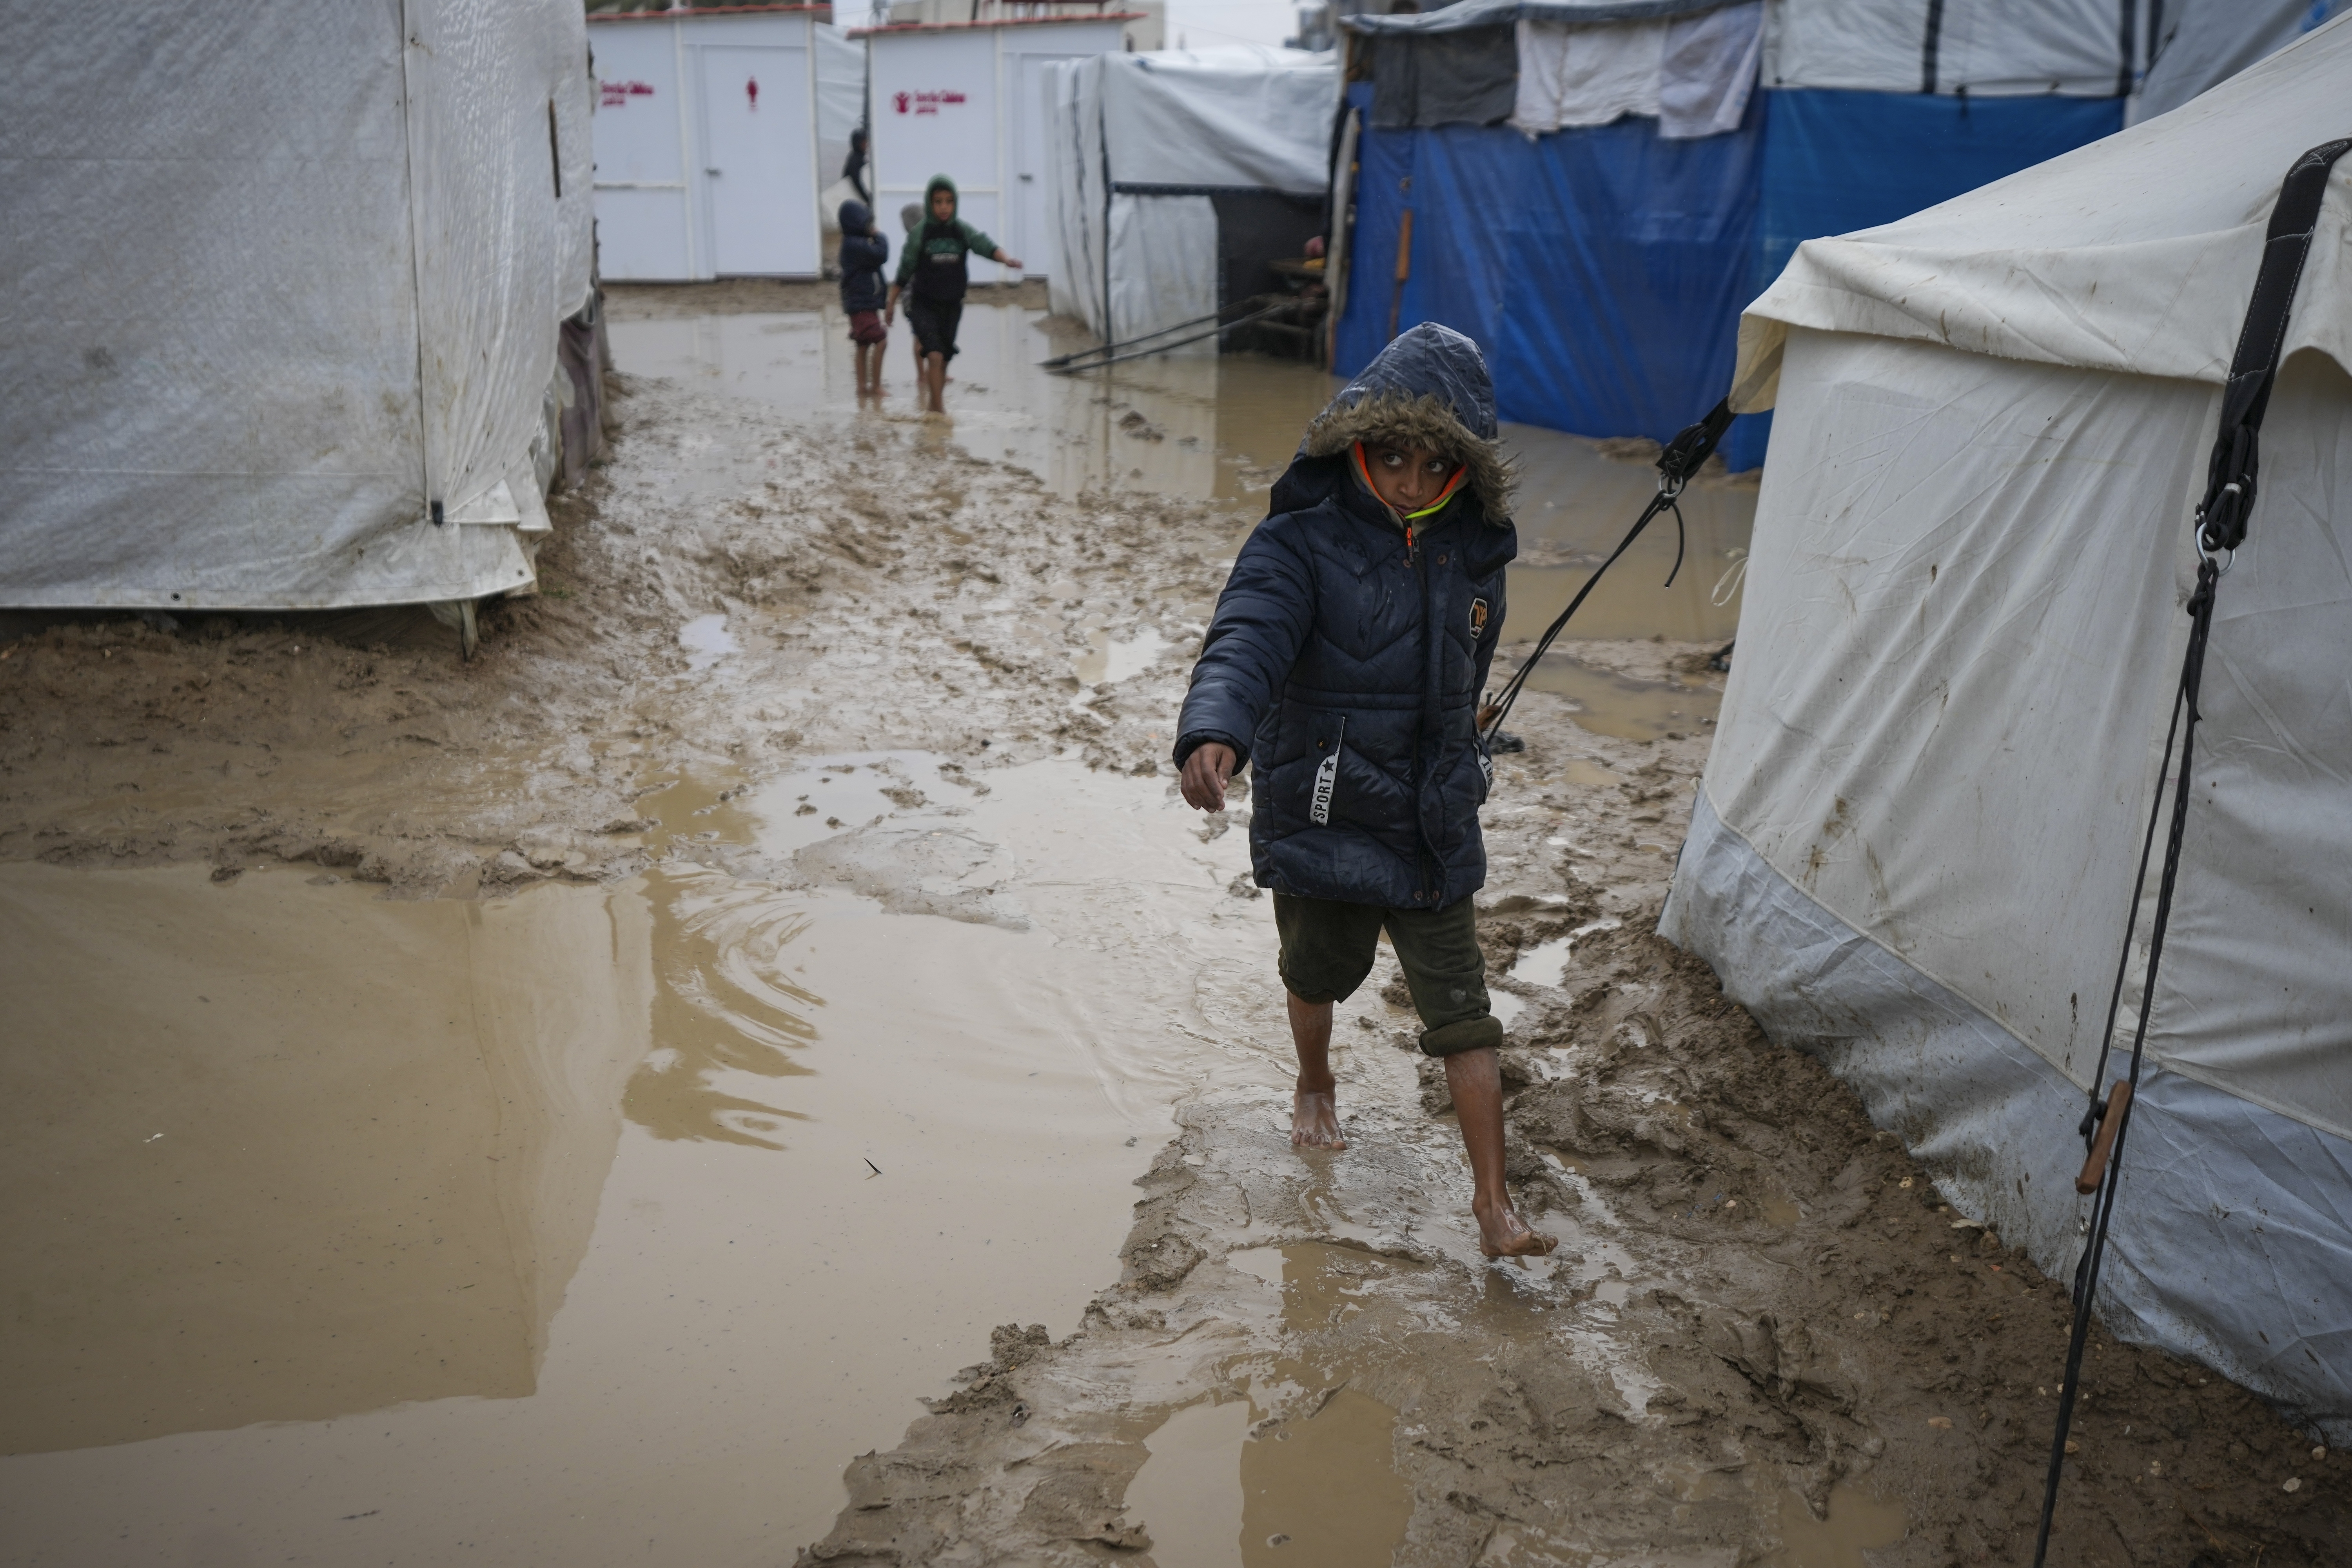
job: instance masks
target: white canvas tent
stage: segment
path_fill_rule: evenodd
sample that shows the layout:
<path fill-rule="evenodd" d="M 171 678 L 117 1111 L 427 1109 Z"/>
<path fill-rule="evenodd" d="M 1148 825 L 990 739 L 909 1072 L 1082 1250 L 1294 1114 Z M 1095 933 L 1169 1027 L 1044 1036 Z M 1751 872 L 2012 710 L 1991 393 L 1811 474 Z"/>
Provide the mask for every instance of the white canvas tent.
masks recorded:
<path fill-rule="evenodd" d="M 1878 230 L 1808 242 L 1743 321 L 1735 406 L 1777 406 L 1732 678 L 1661 930 L 1707 960 L 1776 1039 L 1817 1051 L 1936 1169 L 1944 1193 L 2055 1273 L 2071 1273 L 2087 1203 L 2074 1193 L 2085 1107 L 2185 636 L 2192 517 L 2272 205 L 2289 163 L 2307 147 L 2352 132 L 2352 19 L 2335 23 L 2171 113 Z M 2204 1361 L 2343 1442 L 2352 1439 L 2352 709 L 2344 678 L 2352 614 L 2352 160 L 2336 166 L 2290 321 L 2248 541 L 2220 588 L 2182 868 L 2101 1293 L 2116 1331 Z"/>
<path fill-rule="evenodd" d="M 325 6 L 295 0 L 192 0 L 169 6 L 29 6 L 13 12 L 0 132 L 0 272 L 11 280 L 0 380 L 10 390 L 0 449 L 10 497 L 0 511 L 0 603 L 7 605 L 289 608 L 475 598 L 531 579 L 521 530 L 542 529 L 560 322 L 590 303 L 593 275 L 586 50 L 580 8 L 559 0 L 385 0 Z"/>
<path fill-rule="evenodd" d="M 1332 133 L 1339 84 L 1335 55 L 1244 46 L 1209 50 L 1107 55 L 1051 68 L 1052 309 L 1081 320 L 1101 338 L 1122 341 L 1219 310 L 1220 224 L 1216 197 L 1264 195 L 1320 199 L 1328 184 Z"/>

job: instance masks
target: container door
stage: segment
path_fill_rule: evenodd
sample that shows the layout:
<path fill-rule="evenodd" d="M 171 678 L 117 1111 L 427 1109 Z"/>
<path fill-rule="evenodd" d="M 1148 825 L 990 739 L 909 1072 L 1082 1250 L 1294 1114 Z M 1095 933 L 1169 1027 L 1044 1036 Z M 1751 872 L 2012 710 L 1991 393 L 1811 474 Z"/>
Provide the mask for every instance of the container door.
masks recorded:
<path fill-rule="evenodd" d="M 1024 54 L 1014 57 L 1017 71 L 1014 102 L 1009 108 L 1009 141 L 1013 179 L 1006 205 L 1010 235 L 1003 242 L 1007 249 L 1025 261 L 1024 277 L 1042 278 L 1049 276 L 1051 250 L 1048 217 L 1050 168 L 1046 146 L 1047 89 L 1044 70 L 1049 64 L 1076 56 Z"/>
<path fill-rule="evenodd" d="M 704 181 L 717 275 L 813 275 L 818 270 L 814 237 L 815 192 L 809 60 L 805 47 L 770 46 L 705 47 L 699 51 L 705 128 Z"/>

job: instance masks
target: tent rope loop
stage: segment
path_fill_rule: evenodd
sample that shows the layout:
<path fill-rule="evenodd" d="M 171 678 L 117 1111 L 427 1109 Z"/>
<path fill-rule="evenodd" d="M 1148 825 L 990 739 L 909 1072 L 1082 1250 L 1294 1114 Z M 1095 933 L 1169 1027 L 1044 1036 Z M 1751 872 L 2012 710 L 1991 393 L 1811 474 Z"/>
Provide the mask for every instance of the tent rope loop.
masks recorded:
<path fill-rule="evenodd" d="M 2089 1107 L 2078 1126 L 2088 1156 L 2075 1188 L 2092 1200 L 2087 1238 L 2073 1283 L 2074 1316 L 2032 1563 L 2043 1568 L 2101 1266 L 2120 1180 L 2124 1140 L 2143 1068 L 2145 1047 L 2177 882 L 2191 791 L 2198 703 L 2220 582 L 2245 539 L 2256 489 L 2260 428 L 2280 363 L 2289 314 L 2334 164 L 2352 145 L 2348 137 L 2307 151 L 2291 166 L 2272 213 L 2257 278 L 2229 376 L 2204 498 L 2196 510 L 2197 579 L 2185 608 L 2191 624 L 2126 922 L 2122 954 L 2089 1089 Z M 2164 858 L 2127 1070 L 2101 1099 L 2137 915 L 2158 825 L 2166 819 L 2167 783 L 2172 786 Z M 2175 737 L 2179 741 L 2179 767 L 2171 770 Z"/>
<path fill-rule="evenodd" d="M 1628 550 L 1660 511 L 1672 510 L 1677 524 L 1677 553 L 1665 585 L 1670 586 L 1683 563 L 1687 538 L 1678 503 L 1679 494 L 1712 454 L 1735 416 L 1727 397 L 1697 422 L 1682 429 L 1662 450 L 1655 463 L 1660 474 L 1657 491 L 1622 540 L 1538 640 L 1536 647 L 1497 696 L 1484 705 L 1476 715 L 1475 727 L 1490 748 L 1500 732 L 1500 725 L 1537 665 L 1605 573 Z"/>

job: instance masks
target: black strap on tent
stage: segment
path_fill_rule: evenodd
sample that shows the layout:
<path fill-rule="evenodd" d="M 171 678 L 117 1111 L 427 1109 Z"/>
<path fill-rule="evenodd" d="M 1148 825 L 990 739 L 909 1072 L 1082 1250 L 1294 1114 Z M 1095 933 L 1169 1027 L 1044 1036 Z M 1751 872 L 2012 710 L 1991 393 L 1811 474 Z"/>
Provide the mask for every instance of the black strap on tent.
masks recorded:
<path fill-rule="evenodd" d="M 2256 489 L 2259 431 L 2275 380 L 2286 326 L 2332 168 L 2352 142 L 2347 138 L 2313 148 L 2292 164 L 2273 210 L 2252 297 L 2233 356 L 2203 500 L 2197 510 L 2198 574 L 2187 608 L 2191 626 L 2127 923 L 2124 946 L 2090 1091 L 2090 1107 L 2080 1126 L 2088 1157 L 2076 1188 L 2092 1197 L 2093 1219 L 2074 1288 L 2074 1311 L 2033 1560 L 2036 1568 L 2044 1564 L 2104 1250 L 2118 1188 L 2125 1136 L 2144 1060 L 2144 1049 L 2178 875 L 2190 790 L 2198 704 L 2218 584 L 2244 541 Z M 2165 783 L 2178 736 L 2180 763 L 2173 784 L 2167 843 L 2127 1074 L 2100 1098 L 2138 909 L 2158 822 L 2165 816 Z"/>
<path fill-rule="evenodd" d="M 1477 728 L 1491 739 L 1496 733 L 1534 668 L 1610 566 L 1621 557 L 1661 511 L 1673 510 L 1677 524 L 1677 555 L 1665 584 L 1670 586 L 1683 562 L 1687 537 L 1677 500 L 1682 490 L 1714 450 L 1734 416 L 1727 397 L 1698 422 L 1684 428 L 1662 451 L 1656 462 L 1660 476 L 1657 491 L 1617 547 L 1584 584 L 1567 606 L 1541 636 L 1536 647 L 1499 695 L 1478 712 Z"/>

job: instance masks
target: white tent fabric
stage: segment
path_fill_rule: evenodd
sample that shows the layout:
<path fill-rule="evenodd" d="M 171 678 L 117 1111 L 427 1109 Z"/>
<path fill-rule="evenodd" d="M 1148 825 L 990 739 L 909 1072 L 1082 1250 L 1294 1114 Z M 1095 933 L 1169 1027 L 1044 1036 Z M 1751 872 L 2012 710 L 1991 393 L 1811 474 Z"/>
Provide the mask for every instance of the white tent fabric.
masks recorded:
<path fill-rule="evenodd" d="M 1338 86 L 1334 55 L 1255 46 L 1234 46 L 1195 51 L 1168 50 L 1108 57 L 1104 125 L 1117 180 L 1122 184 L 1175 184 L 1318 194 L 1328 184 L 1328 154 Z"/>
<path fill-rule="evenodd" d="M 1662 138 L 1694 139 L 1738 129 L 1757 78 L 1763 6 L 1759 0 L 1687 16 L 1617 23 L 1569 25 L 1535 18 L 1516 23 L 1519 78 L 1511 125 L 1533 135 L 1571 127 L 1604 125 L 1629 115 L 1658 118 Z"/>
<path fill-rule="evenodd" d="M 545 527 L 532 458 L 556 362 L 558 323 L 589 299 L 593 258 L 588 77 L 583 14 L 557 1 L 423 0 L 325 7 L 289 0 L 194 0 L 173 7 L 20 7 L 5 72 L 13 110 L 0 124 L 0 189 L 8 195 L 0 265 L 14 284 L 8 331 L 0 334 L 0 382 L 16 391 L 0 440 L 12 500 L 0 516 L 0 602 L 12 605 L 294 608 L 475 597 L 530 580 L 518 527 Z"/>
<path fill-rule="evenodd" d="M 1119 341 L 1213 312 L 1217 307 L 1217 226 L 1212 194 L 1263 190 L 1306 196 L 1324 192 L 1339 82 L 1334 55 L 1243 46 L 1212 50 L 1112 54 L 1049 65 L 1052 227 L 1056 247 L 1050 272 L 1052 309 L 1082 321 L 1100 337 Z"/>
<path fill-rule="evenodd" d="M 1898 92 L 1964 90 L 1977 96 L 2060 94 L 2101 97 L 2117 94 L 2124 65 L 2116 0 L 1947 0 L 1933 7 L 1913 0 L 1769 0 L 1766 22 L 1762 70 L 1765 86 Z"/>
<path fill-rule="evenodd" d="M 1777 407 L 1731 682 L 1661 930 L 1706 958 L 1777 1039 L 1820 1051 L 1938 1171 L 1946 1194 L 2058 1274 L 2078 1247 L 2080 1139 L 2186 628 L 2191 517 L 2271 205 L 2288 163 L 2310 144 L 2352 129 L 2352 20 L 2334 24 L 2177 111 L 1882 229 L 1806 243 L 1742 322 L 1738 405 Z M 2341 677 L 2352 621 L 2352 163 L 2336 169 L 2291 319 L 2249 541 L 2222 587 L 2208 668 L 2183 861 L 2102 1296 L 2117 1331 L 2205 1361 L 2330 1434 L 2352 1441 L 2352 712 Z"/>

